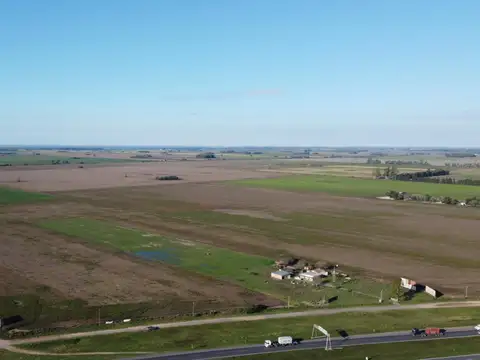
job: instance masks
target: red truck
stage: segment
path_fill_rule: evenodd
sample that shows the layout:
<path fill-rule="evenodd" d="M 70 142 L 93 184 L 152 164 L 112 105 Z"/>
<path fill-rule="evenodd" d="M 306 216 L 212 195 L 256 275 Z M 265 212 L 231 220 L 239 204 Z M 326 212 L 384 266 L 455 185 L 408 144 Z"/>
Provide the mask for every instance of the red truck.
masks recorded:
<path fill-rule="evenodd" d="M 412 335 L 417 336 L 444 336 L 446 332 L 446 330 L 445 329 L 437 328 L 427 328 L 423 330 L 417 328 L 413 328 L 415 329 L 412 329 Z"/>

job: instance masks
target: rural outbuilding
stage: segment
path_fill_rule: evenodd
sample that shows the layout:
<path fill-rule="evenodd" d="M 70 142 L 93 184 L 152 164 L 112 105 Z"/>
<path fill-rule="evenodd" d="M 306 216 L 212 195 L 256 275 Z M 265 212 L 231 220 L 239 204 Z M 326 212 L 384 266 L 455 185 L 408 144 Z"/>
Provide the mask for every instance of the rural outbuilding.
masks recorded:
<path fill-rule="evenodd" d="M 289 277 L 291 274 L 290 272 L 283 270 L 279 270 L 271 273 L 271 278 L 275 279 L 282 280 Z"/>
<path fill-rule="evenodd" d="M 312 281 L 312 282 L 316 279 L 321 277 L 323 275 L 319 273 L 314 271 L 308 271 L 303 273 L 302 273 L 298 276 L 303 280 L 308 281 Z"/>

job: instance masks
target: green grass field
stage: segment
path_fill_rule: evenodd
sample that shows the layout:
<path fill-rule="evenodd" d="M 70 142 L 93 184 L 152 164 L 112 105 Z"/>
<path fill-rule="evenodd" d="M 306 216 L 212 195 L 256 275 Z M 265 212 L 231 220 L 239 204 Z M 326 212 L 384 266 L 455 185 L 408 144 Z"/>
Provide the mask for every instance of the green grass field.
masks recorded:
<path fill-rule="evenodd" d="M 230 183 L 244 186 L 277 189 L 280 190 L 310 192 L 323 192 L 335 195 L 344 196 L 373 197 L 383 196 L 388 190 L 402 191 L 414 194 L 429 194 L 433 196 L 450 196 L 459 199 L 463 199 L 474 196 L 480 196 L 480 187 L 472 186 L 440 184 L 413 182 L 349 178 L 338 176 L 315 176 L 311 175 L 303 176 L 301 175 L 276 178 L 262 179 L 235 180 Z"/>
<path fill-rule="evenodd" d="M 381 223 L 389 218 L 395 219 L 396 214 L 387 212 L 381 213 L 370 211 L 360 211 L 344 210 L 340 212 L 334 212 L 318 214 L 305 213 L 273 214 L 285 221 L 280 221 L 243 215 L 229 214 L 216 211 L 201 211 L 177 212 L 161 215 L 168 221 L 177 221 L 181 223 L 195 224 L 201 227 L 214 227 L 220 229 L 233 229 L 247 237 L 260 235 L 273 239 L 277 239 L 280 243 L 291 244 L 320 245 L 324 244 L 334 246 L 343 245 L 349 247 L 358 247 L 360 240 L 362 249 L 370 249 L 375 251 L 390 252 L 394 249 L 398 253 L 413 259 L 426 260 L 436 264 L 443 265 L 447 264 L 457 267 L 478 267 L 478 261 L 447 256 L 440 256 L 432 252 L 418 252 L 407 247 L 397 246 L 379 241 L 367 241 L 358 235 L 382 238 L 392 238 L 392 227 Z M 394 235 L 409 238 L 419 238 L 418 232 L 403 228 L 396 228 Z"/>
<path fill-rule="evenodd" d="M 0 360 L 103 360 L 124 359 L 127 357 L 133 357 L 130 355 L 124 355 L 122 356 L 118 355 L 114 356 L 108 355 L 90 355 L 86 356 L 84 355 L 74 356 L 64 355 L 66 356 L 50 355 L 31 355 L 23 354 L 12 352 L 5 350 L 0 350 Z M 135 357 L 135 355 L 132 356 Z"/>
<path fill-rule="evenodd" d="M 347 313 L 325 316 L 290 318 L 282 319 L 232 323 L 173 328 L 152 332 L 128 333 L 41 343 L 25 345 L 26 348 L 57 353 L 100 351 L 166 351 L 198 349 L 225 347 L 248 344 L 261 344 L 266 339 L 286 335 L 305 339 L 310 338 L 313 324 L 319 324 L 336 336 L 337 329 L 344 329 L 349 335 L 402 330 L 408 332 L 413 327 L 421 328 L 431 326 L 445 327 L 466 326 L 477 324 L 480 313 L 480 308 L 462 308 L 460 309 L 408 310 L 373 313 Z"/>
<path fill-rule="evenodd" d="M 40 223 L 42 227 L 65 234 L 116 248 L 146 259 L 160 261 L 217 278 L 236 282 L 251 290 L 266 291 L 273 290 L 273 286 L 267 287 L 264 281 L 264 275 L 270 271 L 273 260 L 264 257 L 249 255 L 185 240 L 168 238 L 158 235 L 144 233 L 135 229 L 126 228 L 95 220 L 82 218 L 73 218 L 71 219 L 45 221 Z"/>
<path fill-rule="evenodd" d="M 401 343 L 371 345 L 348 347 L 328 352 L 320 350 L 312 350 L 298 351 L 252 356 L 252 360 L 316 360 L 320 359 L 329 360 L 363 360 L 367 356 L 373 360 L 414 360 L 450 356 L 480 353 L 480 341 L 477 339 L 468 338 L 466 339 L 451 339 L 440 341 Z"/>
<path fill-rule="evenodd" d="M 114 163 L 121 163 L 137 161 L 139 160 L 127 159 L 106 158 L 98 157 L 72 157 L 60 156 L 38 155 L 9 155 L 7 156 L 0 156 L 0 166 L 5 164 L 20 165 L 51 165 L 53 161 L 67 161 L 71 164 L 91 164 Z"/>
<path fill-rule="evenodd" d="M 308 164 L 302 164 L 305 166 L 295 167 L 291 166 L 289 167 L 281 167 L 278 169 L 270 170 L 264 170 L 262 171 L 277 172 L 283 172 L 292 174 L 305 175 L 328 176 L 338 176 L 371 179 L 375 173 L 376 167 L 382 171 L 389 165 L 349 164 L 317 164 L 317 166 Z M 427 168 L 419 166 L 415 167 L 411 166 L 402 166 L 398 168 L 399 173 L 423 171 Z"/>
<path fill-rule="evenodd" d="M 0 187 L 0 206 L 4 205 L 15 204 L 28 203 L 48 200 L 53 199 L 53 196 L 46 194 L 27 192 L 20 190 L 3 187 Z"/>
<path fill-rule="evenodd" d="M 252 255 L 181 239 L 167 238 L 159 235 L 145 233 L 134 229 L 117 226 L 114 224 L 86 218 L 72 218 L 42 221 L 39 225 L 44 228 L 124 251 L 149 260 L 160 261 L 195 272 L 238 284 L 247 289 L 264 293 L 286 301 L 289 296 L 293 306 L 305 302 L 317 302 L 338 296 L 338 300 L 328 306 L 372 305 L 378 303 L 378 296 L 381 290 L 388 292 L 389 284 L 382 284 L 365 280 L 357 281 L 344 286 L 344 290 L 326 287 L 316 288 L 309 285 L 292 285 L 289 280 L 281 281 L 270 280 L 270 272 L 276 269 L 272 266 L 274 261 L 267 257 Z M 368 296 L 350 293 L 348 289 L 360 291 L 366 291 L 375 295 Z M 194 213 L 181 214 L 193 217 Z M 241 217 L 248 221 L 249 217 Z M 368 289 L 364 286 L 368 283 Z M 217 214 L 221 216 L 226 214 Z"/>

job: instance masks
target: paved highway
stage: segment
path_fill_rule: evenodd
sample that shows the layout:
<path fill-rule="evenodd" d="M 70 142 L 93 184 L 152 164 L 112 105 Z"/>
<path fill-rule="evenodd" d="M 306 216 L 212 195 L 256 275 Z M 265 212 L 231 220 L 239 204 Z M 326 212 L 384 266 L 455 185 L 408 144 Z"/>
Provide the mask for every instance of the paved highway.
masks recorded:
<path fill-rule="evenodd" d="M 129 360 L 162 360 L 166 359 L 173 360 L 198 360 L 219 359 L 233 357 L 249 356 L 269 353 L 290 351 L 312 349 L 321 349 L 325 347 L 325 339 L 319 339 L 317 340 L 307 340 L 296 346 L 283 348 L 276 348 L 268 349 L 261 345 L 250 345 L 242 347 L 238 347 L 184 352 L 170 353 L 132 358 Z M 348 338 L 332 338 L 332 347 L 335 349 L 350 346 L 373 344 L 390 343 L 416 341 L 426 341 L 436 339 L 436 337 L 414 337 L 408 332 L 400 332 L 352 336 Z M 462 328 L 463 329 L 449 329 L 443 338 L 450 338 L 473 337 L 478 335 L 475 330 Z M 477 358 L 466 357 L 449 358 L 452 360 L 462 360 L 477 359 Z"/>

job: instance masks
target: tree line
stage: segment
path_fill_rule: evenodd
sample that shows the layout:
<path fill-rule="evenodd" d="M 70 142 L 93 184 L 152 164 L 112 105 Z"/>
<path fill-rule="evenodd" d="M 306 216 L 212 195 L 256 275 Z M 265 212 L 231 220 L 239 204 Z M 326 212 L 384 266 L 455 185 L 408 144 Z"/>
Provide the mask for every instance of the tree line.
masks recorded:
<path fill-rule="evenodd" d="M 394 180 L 405 181 L 421 181 L 424 179 L 439 176 L 445 176 L 450 174 L 449 170 L 437 169 L 429 169 L 424 171 L 410 172 L 399 173 L 398 169 L 396 165 L 392 165 L 382 169 L 378 167 L 374 169 L 374 174 L 376 178 L 386 178 Z"/>
<path fill-rule="evenodd" d="M 385 195 L 394 200 L 405 200 L 426 202 L 447 204 L 448 205 L 462 205 L 474 207 L 480 207 L 480 198 L 476 197 L 476 196 L 468 198 L 463 201 L 449 196 L 439 197 L 435 197 L 431 195 L 427 194 L 424 195 L 420 194 L 409 194 L 405 192 L 390 190 Z"/>
<path fill-rule="evenodd" d="M 409 161 L 403 160 L 386 160 L 384 161 L 370 157 L 366 160 L 366 164 L 370 164 L 377 165 L 381 164 L 392 165 L 423 165 L 425 166 L 430 165 L 427 161 L 423 160 L 413 160 Z"/>
<path fill-rule="evenodd" d="M 419 181 L 426 182 L 430 183 L 443 184 L 466 185 L 471 186 L 480 186 L 480 180 L 478 179 L 457 179 L 449 177 L 445 177 L 447 178 L 427 178 L 416 180 Z"/>
<path fill-rule="evenodd" d="M 454 153 L 446 153 L 445 156 L 448 157 L 461 158 L 472 157 L 476 157 L 476 155 L 475 153 L 463 152 L 458 152 Z"/>
<path fill-rule="evenodd" d="M 429 170 L 414 172 L 408 172 L 397 174 L 395 176 L 395 180 L 406 181 L 421 181 L 424 179 L 426 179 L 439 176 L 446 176 L 450 174 L 450 171 L 442 169 L 427 169 Z"/>
<path fill-rule="evenodd" d="M 446 161 L 445 166 L 449 167 L 460 168 L 480 168 L 480 162 L 472 163 L 453 163 L 447 162 Z"/>

